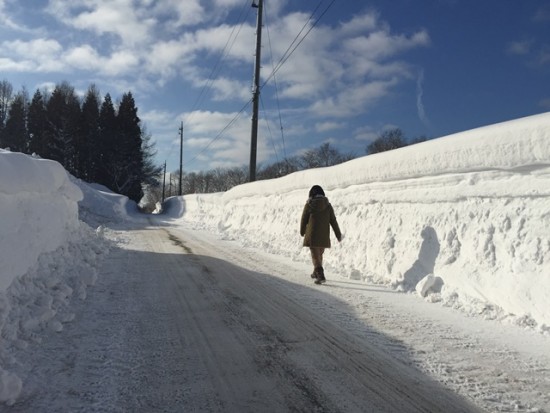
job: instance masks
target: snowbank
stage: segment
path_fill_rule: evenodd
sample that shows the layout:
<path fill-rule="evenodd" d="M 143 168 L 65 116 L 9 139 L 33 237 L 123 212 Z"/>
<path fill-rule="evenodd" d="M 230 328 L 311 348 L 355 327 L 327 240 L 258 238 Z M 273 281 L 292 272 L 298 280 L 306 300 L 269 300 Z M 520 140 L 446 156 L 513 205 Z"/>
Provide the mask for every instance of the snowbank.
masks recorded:
<path fill-rule="evenodd" d="M 83 195 L 79 188 L 70 182 L 68 174 L 58 162 L 33 158 L 20 153 L 13 153 L 0 150 L 0 260 L 2 267 L 0 274 L 0 291 L 5 291 L 15 278 L 26 273 L 41 253 L 53 251 L 67 242 L 67 235 L 79 227 L 77 202 L 81 200 Z"/>
<path fill-rule="evenodd" d="M 185 196 L 171 200 L 171 211 L 182 211 L 182 220 L 197 226 L 217 230 L 226 238 L 240 240 L 243 244 L 285 255 L 294 260 L 309 261 L 308 252 L 302 248 L 299 233 L 299 218 L 310 187 L 315 184 L 322 185 L 334 208 L 345 238 L 340 245 L 333 238 L 333 249 L 326 254 L 326 273 L 386 284 L 403 291 L 412 292 L 417 288 L 429 300 L 451 305 L 473 315 L 508 320 L 550 332 L 550 232 L 550 113 L 477 129 L 393 151 L 361 158 L 333 167 L 299 172 L 279 179 L 245 184 L 222 194 Z"/>
<path fill-rule="evenodd" d="M 79 216 L 80 220 L 93 227 L 110 223 L 128 222 L 134 220 L 133 216 L 139 211 L 136 203 L 125 196 L 114 193 L 106 187 L 99 184 L 89 184 L 79 179 L 71 177 L 72 181 L 79 187 L 83 194 L 83 199 L 78 203 Z"/>
<path fill-rule="evenodd" d="M 78 202 L 83 200 L 83 192 L 69 179 L 69 175 L 60 164 L 49 160 L 35 159 L 26 155 L 0 150 L 0 381 L 0 402 L 13 403 L 21 391 L 24 379 L 12 371 L 22 362 L 10 356 L 10 349 L 38 343 L 40 339 L 40 332 L 46 329 L 61 331 L 64 323 L 72 321 L 73 316 L 67 306 L 73 297 L 85 298 L 87 287 L 95 282 L 99 257 L 109 249 L 107 243 L 90 228 L 79 221 Z"/>

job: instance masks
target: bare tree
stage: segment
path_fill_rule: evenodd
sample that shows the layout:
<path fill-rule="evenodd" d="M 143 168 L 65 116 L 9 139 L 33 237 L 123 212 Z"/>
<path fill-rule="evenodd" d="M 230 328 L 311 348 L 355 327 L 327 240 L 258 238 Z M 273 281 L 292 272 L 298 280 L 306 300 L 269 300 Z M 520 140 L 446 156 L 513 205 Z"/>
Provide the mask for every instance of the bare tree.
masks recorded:
<path fill-rule="evenodd" d="M 354 154 L 343 154 L 335 148 L 330 145 L 330 143 L 323 143 L 320 147 L 306 151 L 301 157 L 300 161 L 302 169 L 307 169 L 321 167 L 326 167 L 336 165 L 354 158 Z"/>
<path fill-rule="evenodd" d="M 366 151 L 368 155 L 373 154 L 391 150 L 406 146 L 407 144 L 402 131 L 398 127 L 390 130 L 385 131 L 374 141 L 367 146 Z"/>
<path fill-rule="evenodd" d="M 3 79 L 0 83 L 0 130 L 4 126 L 6 121 L 10 104 L 12 99 L 13 93 L 13 87 L 9 81 Z"/>

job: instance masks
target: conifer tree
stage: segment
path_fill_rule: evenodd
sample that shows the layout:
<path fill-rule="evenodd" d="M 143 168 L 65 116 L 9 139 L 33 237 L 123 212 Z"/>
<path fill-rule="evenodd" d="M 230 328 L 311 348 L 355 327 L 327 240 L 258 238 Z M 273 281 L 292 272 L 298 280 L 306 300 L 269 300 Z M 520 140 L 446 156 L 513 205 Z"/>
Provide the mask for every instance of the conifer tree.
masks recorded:
<path fill-rule="evenodd" d="M 28 152 L 28 139 L 26 123 L 26 101 L 24 93 L 18 93 L 10 104 L 7 118 L 3 133 L 3 147 L 9 147 L 12 152 Z"/>
<path fill-rule="evenodd" d="M 37 89 L 29 106 L 28 113 L 28 122 L 29 144 L 29 153 L 35 153 L 42 157 L 45 157 L 47 152 L 46 147 L 47 147 L 46 136 L 45 132 L 47 123 L 47 117 L 45 105 L 42 93 Z"/>
<path fill-rule="evenodd" d="M 80 119 L 80 103 L 72 87 L 66 81 L 56 86 L 46 106 L 47 118 L 46 138 L 47 140 L 46 157 L 60 162 L 70 173 L 77 174 L 78 167 L 75 155 L 77 151 L 75 137 L 77 138 L 80 131 L 78 123 Z"/>
<path fill-rule="evenodd" d="M 96 173 L 97 167 L 96 163 L 100 161 L 98 146 L 100 129 L 99 124 L 99 93 L 95 85 L 91 85 L 88 90 L 82 108 L 80 125 L 82 133 L 80 134 L 81 140 L 79 147 L 78 156 L 80 168 L 79 169 L 79 177 L 89 182 L 94 182 L 97 180 Z"/>
<path fill-rule="evenodd" d="M 115 158 L 116 114 L 110 94 L 106 93 L 100 109 L 99 120 L 99 131 L 97 147 L 97 164 L 95 169 L 96 173 L 96 182 L 114 190 L 114 183 L 112 177 L 112 171 L 115 164 Z"/>
<path fill-rule="evenodd" d="M 143 195 L 142 187 L 143 177 L 142 136 L 140 121 L 132 94 L 129 92 L 124 94 L 120 103 L 117 116 L 117 135 L 116 140 L 117 154 L 117 163 L 114 167 L 116 192 L 126 195 L 134 201 L 139 202 Z"/>
<path fill-rule="evenodd" d="M 162 166 L 155 165 L 154 160 L 156 153 L 154 142 L 152 142 L 152 136 L 147 132 L 145 126 L 142 129 L 142 143 L 141 154 L 143 169 L 142 167 L 143 184 L 149 186 L 149 187 L 159 185 L 158 179 L 161 174 L 162 170 Z"/>

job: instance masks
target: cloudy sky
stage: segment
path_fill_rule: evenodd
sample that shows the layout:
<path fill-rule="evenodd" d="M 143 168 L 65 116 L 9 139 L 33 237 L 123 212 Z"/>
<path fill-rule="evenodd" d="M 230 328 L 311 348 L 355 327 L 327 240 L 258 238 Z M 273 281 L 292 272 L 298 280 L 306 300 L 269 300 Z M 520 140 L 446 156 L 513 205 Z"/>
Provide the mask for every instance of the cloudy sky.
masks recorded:
<path fill-rule="evenodd" d="M 426 136 L 431 138 L 550 110 L 550 3 L 546 0 L 299 0 L 264 0 L 260 128 L 258 140 L 258 162 L 260 167 L 329 142 L 343 152 L 364 155 L 366 145 L 387 128 L 400 127 L 408 138 Z M 256 13 L 249 0 L 0 0 L 0 80 L 9 80 L 17 91 L 24 87 L 31 93 L 67 80 L 82 95 L 93 82 L 103 95 L 110 93 L 114 100 L 131 90 L 136 100 L 140 117 L 156 143 L 158 164 L 167 161 L 169 171 L 179 168 L 179 126 L 184 123 L 184 169 L 188 171 L 247 164 L 250 155 L 251 103 L 254 65 Z"/>

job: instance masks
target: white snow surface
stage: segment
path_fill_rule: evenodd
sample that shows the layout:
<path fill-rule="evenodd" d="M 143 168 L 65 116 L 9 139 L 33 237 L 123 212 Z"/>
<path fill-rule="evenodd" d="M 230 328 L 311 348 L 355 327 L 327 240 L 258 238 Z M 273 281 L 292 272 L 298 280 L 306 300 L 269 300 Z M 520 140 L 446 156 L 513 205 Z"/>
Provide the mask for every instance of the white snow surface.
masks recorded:
<path fill-rule="evenodd" d="M 247 246 L 256 247 L 293 260 L 308 260 L 298 236 L 300 216 L 310 187 L 315 184 L 321 185 L 334 208 L 345 239 L 327 252 L 326 269 L 330 274 L 392 286 L 402 291 L 413 291 L 426 276 L 436 279 L 425 299 L 458 308 L 470 314 L 532 327 L 544 333 L 550 332 L 550 129 L 550 112 L 465 132 L 388 152 L 357 159 L 332 167 L 298 172 L 275 180 L 254 182 L 236 187 L 225 193 L 209 195 L 192 195 L 169 200 L 168 210 L 172 215 L 208 228 L 217 228 L 225 238 L 238 240 Z"/>
<path fill-rule="evenodd" d="M 176 197 L 165 202 L 164 223 L 211 234 L 300 268 L 309 268 L 309 252 L 300 244 L 299 219 L 311 185 L 322 185 L 334 209 L 345 238 L 325 254 L 325 271 L 330 284 L 331 279 L 384 287 L 403 292 L 385 296 L 397 308 L 408 306 L 412 299 L 434 308 L 445 308 L 452 314 L 468 315 L 475 330 L 497 342 L 508 335 L 481 326 L 481 320 L 515 329 L 514 349 L 504 356 L 512 366 L 517 364 L 518 347 L 537 342 L 537 350 L 531 361 L 539 375 L 548 372 L 550 324 L 550 112 L 466 132 L 385 153 L 365 157 L 332 167 L 298 172 L 283 178 L 241 185 L 225 193 Z M 72 310 L 74 299 L 86 300 L 86 290 L 96 282 L 100 262 L 107 256 L 113 241 L 103 235 L 106 228 L 137 220 L 135 204 L 100 187 L 77 181 L 57 163 L 0 150 L 0 402 L 10 405 L 17 401 L 25 382 L 16 372 L 33 370 L 14 355 L 19 347 L 38 346 L 48 330 L 62 333 L 64 323 L 75 322 Z M 545 411 L 550 405 L 547 394 L 530 394 L 528 387 L 521 393 L 525 400 L 508 401 L 510 395 L 497 392 L 481 395 L 483 404 L 499 411 Z M 432 342 L 434 354 L 441 343 L 435 333 L 412 327 L 406 334 L 411 344 Z M 353 307 L 369 309 L 369 302 L 359 302 L 367 293 L 363 294 L 342 293 L 338 298 L 353 300 Z M 446 369 L 430 372 L 453 384 Z M 508 373 L 504 362 L 504 382 Z M 306 270 L 303 279 L 310 281 Z"/>

